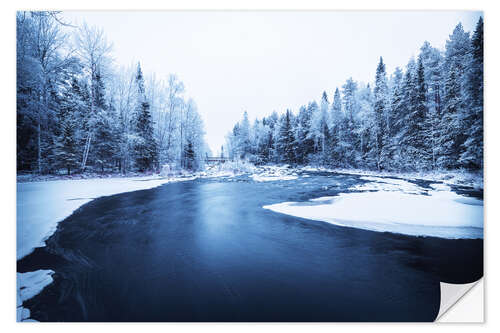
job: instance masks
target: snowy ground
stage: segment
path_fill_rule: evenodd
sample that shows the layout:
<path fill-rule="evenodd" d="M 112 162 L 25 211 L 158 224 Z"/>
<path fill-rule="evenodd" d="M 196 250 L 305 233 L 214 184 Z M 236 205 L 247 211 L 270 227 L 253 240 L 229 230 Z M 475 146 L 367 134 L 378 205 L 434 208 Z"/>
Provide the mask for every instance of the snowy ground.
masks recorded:
<path fill-rule="evenodd" d="M 303 218 L 322 221 L 338 225 L 382 232 L 391 232 L 417 236 L 432 236 L 446 238 L 483 238 L 483 200 L 461 196 L 452 191 L 449 186 L 441 183 L 431 185 L 432 189 L 423 188 L 402 179 L 382 178 L 369 176 L 360 177 L 370 182 L 349 189 L 357 192 L 343 193 L 333 197 L 321 197 L 305 202 L 287 202 L 270 205 L 262 207 L 276 212 Z"/>
<path fill-rule="evenodd" d="M 255 181 L 260 182 L 274 181 L 283 180 L 293 180 L 299 178 L 295 170 L 287 168 L 286 166 L 262 166 L 257 169 L 258 173 L 251 174 L 251 178 Z"/>
<path fill-rule="evenodd" d="M 418 180 L 416 179 L 441 182 L 446 184 L 467 186 L 476 189 L 483 189 L 484 185 L 482 173 L 473 173 L 463 170 L 447 171 L 439 170 L 441 171 L 418 172 L 397 172 L 375 171 L 351 169 L 330 169 L 319 167 L 306 166 L 301 168 L 300 170 L 307 171 L 321 171 L 348 174 L 370 176 L 392 177 L 410 180 Z"/>

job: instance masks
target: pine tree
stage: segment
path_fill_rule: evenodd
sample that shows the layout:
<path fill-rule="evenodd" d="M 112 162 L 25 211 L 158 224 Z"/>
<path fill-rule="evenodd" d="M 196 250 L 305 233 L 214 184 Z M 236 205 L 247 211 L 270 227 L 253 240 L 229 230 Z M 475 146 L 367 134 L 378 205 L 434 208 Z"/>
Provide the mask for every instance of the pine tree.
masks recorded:
<path fill-rule="evenodd" d="M 439 50 L 431 46 L 429 42 L 425 41 L 421 49 L 419 57 L 424 65 L 424 72 L 427 89 L 427 109 L 425 134 L 427 145 L 428 155 L 429 153 L 428 164 L 429 168 L 434 169 L 437 167 L 436 160 L 437 162 L 439 131 L 442 105 L 441 98 L 443 87 L 442 72 L 443 62 L 443 58 Z"/>
<path fill-rule="evenodd" d="M 239 137 L 238 142 L 239 140 L 239 146 L 240 158 L 245 158 L 251 153 L 250 130 L 250 125 L 247 111 L 245 111 L 243 115 L 243 118 L 240 125 Z"/>
<path fill-rule="evenodd" d="M 370 149 L 368 156 L 370 160 L 374 161 L 375 167 L 379 170 L 386 166 L 385 161 L 382 160 L 384 148 L 388 143 L 388 130 L 387 128 L 388 124 L 386 107 L 387 109 L 387 96 L 388 92 L 386 72 L 382 57 L 381 56 L 378 66 L 377 65 L 374 93 L 375 100 L 374 103 L 373 114 L 374 120 L 371 128 Z"/>
<path fill-rule="evenodd" d="M 277 149 L 280 156 L 280 161 L 284 163 L 293 164 L 295 163 L 295 146 L 294 148 L 295 139 L 293 133 L 291 114 L 290 110 L 287 110 L 285 115 L 282 120 L 279 131 L 279 135 L 277 145 Z"/>
<path fill-rule="evenodd" d="M 445 104 L 443 110 L 440 129 L 439 144 L 439 148 L 437 161 L 437 165 L 440 167 L 449 169 L 456 168 L 460 149 L 460 141 L 459 137 L 462 135 L 461 130 L 460 118 L 461 100 L 461 93 L 460 84 L 458 78 L 460 75 L 460 69 L 454 65 L 450 70 L 448 77 L 445 83 L 444 92 Z"/>
<path fill-rule="evenodd" d="M 185 147 L 184 148 L 184 154 L 183 152 L 184 158 L 184 165 L 187 170 L 194 170 L 195 168 L 195 153 L 194 149 L 193 144 L 190 139 L 187 139 L 187 143 Z"/>
<path fill-rule="evenodd" d="M 465 120 L 467 128 L 466 130 L 467 138 L 463 144 L 463 151 L 460 156 L 459 163 L 471 169 L 478 170 L 482 170 L 483 166 L 483 74 L 483 20 L 481 16 L 477 23 L 472 39 L 472 51 L 470 57 L 466 79 L 466 95 L 467 115 Z"/>
<path fill-rule="evenodd" d="M 318 106 L 316 102 L 310 102 L 307 107 L 303 106 L 299 109 L 299 113 L 296 120 L 296 130 L 294 134 L 296 138 L 295 147 L 296 145 L 296 159 L 298 163 L 305 164 L 309 162 L 309 158 L 314 151 L 315 146 L 314 135 L 312 132 L 312 127 L 313 117 L 318 111 Z"/>
<path fill-rule="evenodd" d="M 58 127 L 54 132 L 55 137 L 54 144 L 53 162 L 55 169 L 66 168 L 68 175 L 77 168 L 80 157 L 78 149 L 78 127 L 79 115 L 82 109 L 82 103 L 78 83 L 74 77 L 70 82 L 63 87 L 61 95 L 59 99 L 59 104 L 57 120 Z"/>
<path fill-rule="evenodd" d="M 74 108 L 75 104 L 75 95 L 73 94 L 72 87 L 69 87 L 64 93 L 61 103 L 58 119 L 59 127 L 58 136 L 56 136 L 54 153 L 55 165 L 58 169 L 63 168 L 67 170 L 67 174 L 70 175 L 72 170 L 76 168 L 78 164 L 77 144 L 76 135 L 76 109 Z"/>
<path fill-rule="evenodd" d="M 340 150 L 339 142 L 341 138 L 341 132 L 342 110 L 342 101 L 339 89 L 336 88 L 332 104 L 331 110 L 330 137 L 330 141 L 331 151 L 330 149 L 331 156 L 331 160 L 332 166 L 340 166 L 340 157 L 342 154 Z"/>
<path fill-rule="evenodd" d="M 411 121 L 411 125 L 413 129 L 413 137 L 411 141 L 411 145 L 414 150 L 414 154 L 413 158 L 415 161 L 415 166 L 417 170 L 422 170 L 429 167 L 429 161 L 431 156 L 430 151 L 431 144 L 427 139 L 426 133 L 428 133 L 430 125 L 427 120 L 428 113 L 427 104 L 427 86 L 425 80 L 425 73 L 423 63 L 420 57 L 417 64 L 417 70 L 415 78 L 415 93 Z"/>
<path fill-rule="evenodd" d="M 327 158 L 326 149 L 326 137 L 329 136 L 328 121 L 329 111 L 330 107 L 328 99 L 326 92 L 323 92 L 321 99 L 320 109 L 315 109 L 312 115 L 310 131 L 310 138 L 314 140 L 314 151 L 319 159 L 324 162 L 325 158 Z"/>
<path fill-rule="evenodd" d="M 109 108 L 105 99 L 105 88 L 99 71 L 97 72 L 94 85 L 94 97 L 95 95 L 93 122 L 93 143 L 91 157 L 95 165 L 99 167 L 100 171 L 104 172 L 105 168 L 112 166 L 114 154 L 116 147 L 116 142 L 113 131 L 112 124 L 114 120 L 109 116 Z"/>
<path fill-rule="evenodd" d="M 401 111 L 403 71 L 397 66 L 391 78 L 390 99 L 387 108 L 388 130 L 382 153 L 382 158 L 387 169 L 394 170 L 399 168 L 398 164 L 399 158 L 397 158 L 399 150 L 399 141 L 398 134 L 402 128 L 399 127 L 402 123 L 398 121 Z"/>
<path fill-rule="evenodd" d="M 452 33 L 446 43 L 445 59 L 444 68 L 445 73 L 451 71 L 453 67 L 456 72 L 456 76 L 460 83 L 465 72 L 465 68 L 467 64 L 467 58 L 470 51 L 470 38 L 469 33 L 464 31 L 461 23 L 459 23 L 454 29 Z"/>
<path fill-rule="evenodd" d="M 157 168 L 158 156 L 158 150 L 156 141 L 154 137 L 152 119 L 149 102 L 147 101 L 145 96 L 144 81 L 140 64 L 138 64 L 137 74 L 135 80 L 137 86 L 138 96 L 135 125 L 135 131 L 137 138 L 134 148 L 136 167 L 141 171 L 152 170 Z"/>
<path fill-rule="evenodd" d="M 358 105 L 356 97 L 357 87 L 357 83 L 350 77 L 343 86 L 343 98 L 345 114 L 342 121 L 341 130 L 343 134 L 339 142 L 342 147 L 342 157 L 341 155 L 342 166 L 347 167 L 356 167 L 356 155 L 358 151 L 356 143 L 356 137 L 357 125 L 355 122 L 355 115 L 358 109 Z"/>

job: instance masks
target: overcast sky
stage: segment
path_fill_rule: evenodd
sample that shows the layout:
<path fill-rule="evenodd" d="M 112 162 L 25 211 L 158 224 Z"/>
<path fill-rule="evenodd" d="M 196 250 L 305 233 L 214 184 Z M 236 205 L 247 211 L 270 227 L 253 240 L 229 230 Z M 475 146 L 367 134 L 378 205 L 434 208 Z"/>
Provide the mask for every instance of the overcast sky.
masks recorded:
<path fill-rule="evenodd" d="M 247 110 L 251 119 L 267 116 L 274 110 L 282 112 L 287 108 L 294 110 L 314 99 L 318 100 L 325 90 L 331 100 L 334 90 L 350 77 L 358 81 L 373 82 L 378 57 L 382 56 L 390 74 L 397 65 L 403 67 L 411 56 L 416 56 L 421 45 L 427 39 L 433 46 L 443 49 L 447 38 L 457 23 L 461 21 L 466 31 L 473 31 L 480 12 L 446 11 L 368 11 L 364 12 L 328 11 L 243 12 L 239 11 L 193 11 L 189 12 L 175 11 L 140 12 L 128 11 L 106 11 L 63 13 L 67 20 L 77 24 L 86 22 L 103 28 L 109 41 L 113 43 L 113 57 L 118 65 L 128 65 L 139 60 L 145 72 L 154 72 L 161 77 L 173 73 L 177 74 L 186 86 L 186 95 L 194 98 L 205 123 L 207 141 L 214 153 L 219 150 L 226 134 Z"/>

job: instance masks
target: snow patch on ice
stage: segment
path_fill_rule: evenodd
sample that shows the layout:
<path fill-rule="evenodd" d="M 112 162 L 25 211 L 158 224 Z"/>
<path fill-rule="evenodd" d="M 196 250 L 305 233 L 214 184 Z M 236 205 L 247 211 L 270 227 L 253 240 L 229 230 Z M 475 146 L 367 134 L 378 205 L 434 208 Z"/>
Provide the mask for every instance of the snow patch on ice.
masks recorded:
<path fill-rule="evenodd" d="M 369 176 L 364 176 L 359 179 L 370 181 L 370 182 L 361 185 L 357 185 L 351 188 L 351 190 L 364 191 L 401 191 L 405 193 L 417 194 L 421 194 L 426 193 L 426 190 L 422 188 L 417 185 L 402 179 L 389 178 L 385 178 Z"/>
<path fill-rule="evenodd" d="M 341 193 L 337 196 L 330 196 L 311 199 L 306 202 L 285 202 L 262 207 L 271 211 L 307 219 L 322 221 L 338 225 L 382 232 L 389 232 L 405 234 L 415 236 L 430 236 L 446 238 L 483 238 L 483 200 L 463 196 L 451 191 L 450 187 L 444 184 L 431 184 L 432 190 L 422 188 L 405 180 L 365 176 L 360 179 L 369 180 L 366 184 L 354 186 L 349 190 L 362 191 L 373 191 L 375 192 Z"/>
<path fill-rule="evenodd" d="M 33 272 L 17 273 L 17 291 L 16 295 L 17 299 L 17 310 L 16 308 L 17 316 L 17 321 L 28 321 L 30 314 L 29 309 L 22 307 L 22 303 L 27 300 L 33 297 L 39 293 L 48 285 L 53 282 L 52 275 L 55 272 L 51 270 L 38 270 Z"/>
<path fill-rule="evenodd" d="M 420 172 L 401 172 L 377 171 L 354 169 L 344 169 L 338 168 L 334 169 L 330 169 L 322 167 L 315 167 L 307 166 L 300 169 L 303 171 L 319 172 L 317 171 L 346 174 L 370 176 L 391 177 L 400 178 L 408 180 L 423 180 L 441 182 L 446 184 L 467 186 L 476 189 L 483 189 L 484 187 L 483 174 L 479 172 L 470 172 L 466 170 L 455 170 L 451 171 L 445 170 L 440 170 Z"/>

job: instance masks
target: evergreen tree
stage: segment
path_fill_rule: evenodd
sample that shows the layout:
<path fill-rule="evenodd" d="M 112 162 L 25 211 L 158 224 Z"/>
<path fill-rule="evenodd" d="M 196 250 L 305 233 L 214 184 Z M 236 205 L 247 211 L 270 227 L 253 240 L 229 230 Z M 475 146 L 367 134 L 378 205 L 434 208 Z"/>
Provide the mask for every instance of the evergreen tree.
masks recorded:
<path fill-rule="evenodd" d="M 99 70 L 96 74 L 94 85 L 93 84 L 95 103 L 94 101 L 93 130 L 93 141 L 91 157 L 95 166 L 99 167 L 100 171 L 104 172 L 105 168 L 112 166 L 116 144 L 113 129 L 114 118 L 113 120 L 108 112 L 110 111 L 105 99 L 105 88 Z"/>
<path fill-rule="evenodd" d="M 243 115 L 243 118 L 240 125 L 239 138 L 239 146 L 240 156 L 241 158 L 245 158 L 251 153 L 250 130 L 250 125 L 247 111 L 245 111 Z"/>
<path fill-rule="evenodd" d="M 287 110 L 286 113 L 281 122 L 277 144 L 277 149 L 280 156 L 281 162 L 291 164 L 295 164 L 295 151 L 294 147 L 295 139 L 293 133 L 291 114 L 290 110 Z"/>
<path fill-rule="evenodd" d="M 137 86 L 138 96 L 135 126 L 135 132 L 137 136 L 134 148 L 136 166 L 141 171 L 152 170 L 157 167 L 158 155 L 158 150 L 156 141 L 154 137 L 152 117 L 149 104 L 145 97 L 144 80 L 140 64 L 138 64 L 137 74 L 135 80 Z"/>
<path fill-rule="evenodd" d="M 451 71 L 452 69 L 456 71 L 457 78 L 460 84 L 463 77 L 467 63 L 468 54 L 470 53 L 470 38 L 469 33 L 464 31 L 461 23 L 459 23 L 454 29 L 452 33 L 446 43 L 445 59 L 444 68 L 445 73 Z"/>
<path fill-rule="evenodd" d="M 443 87 L 442 72 L 443 62 L 443 58 L 439 50 L 431 46 L 429 42 L 426 41 L 421 48 L 419 58 L 422 62 L 424 67 L 424 73 L 427 89 L 427 109 L 425 135 L 430 156 L 428 161 L 429 167 L 433 169 L 437 167 L 436 160 L 437 162 L 439 132 L 442 105 L 441 98 Z"/>
<path fill-rule="evenodd" d="M 350 77 L 343 86 L 343 98 L 345 115 L 344 115 L 341 127 L 342 134 L 343 134 L 339 142 L 342 147 L 341 165 L 345 167 L 356 167 L 356 155 L 359 150 L 357 148 L 356 134 L 357 128 L 355 121 L 355 116 L 358 110 L 358 105 L 356 97 L 357 87 L 357 83 Z"/>
<path fill-rule="evenodd" d="M 460 118 L 461 100 L 461 93 L 460 84 L 458 78 L 460 75 L 460 69 L 454 65 L 450 70 L 448 77 L 445 83 L 444 91 L 445 103 L 441 121 L 439 141 L 439 149 L 438 153 L 437 164 L 439 167 L 451 169 L 456 168 L 460 150 L 460 141 L 459 137 L 462 135 L 461 130 Z"/>
<path fill-rule="evenodd" d="M 399 150 L 399 139 L 398 134 L 402 128 L 398 127 L 403 124 L 398 121 L 401 112 L 403 72 L 399 67 L 397 67 L 391 77 L 390 86 L 391 84 L 390 93 L 390 100 L 387 107 L 388 130 L 381 157 L 384 162 L 385 167 L 391 170 L 397 169 L 399 158 L 397 158 Z"/>
<path fill-rule="evenodd" d="M 380 171 L 386 164 L 382 159 L 384 148 L 388 143 L 389 139 L 388 135 L 387 105 L 388 92 L 386 72 L 382 57 L 380 57 L 379 65 L 377 66 L 374 93 L 374 99 L 375 97 L 373 113 L 374 119 L 371 129 L 370 148 L 369 159 L 374 161 L 375 167 Z"/>
<path fill-rule="evenodd" d="M 330 106 L 326 92 L 323 92 L 319 109 L 315 108 L 313 111 L 309 136 L 314 142 L 314 151 L 322 161 L 326 158 L 325 152 L 326 150 L 326 136 L 329 136 L 328 123 L 328 118 Z"/>
<path fill-rule="evenodd" d="M 55 164 L 58 169 L 63 168 L 67 170 L 67 174 L 70 175 L 72 170 L 76 168 L 79 160 L 77 150 L 76 127 L 76 112 L 75 103 L 77 96 L 74 95 L 73 86 L 69 86 L 65 91 L 62 98 L 59 112 L 58 121 L 60 127 L 58 135 L 55 141 L 55 147 L 54 152 Z"/>
<path fill-rule="evenodd" d="M 312 127 L 313 115 L 317 113 L 319 110 L 318 104 L 314 101 L 309 103 L 307 107 L 301 115 L 299 112 L 299 120 L 302 131 L 300 139 L 300 147 L 301 155 L 303 160 L 309 162 L 309 157 L 314 151 L 315 147 L 314 134 L 312 131 Z"/>
<path fill-rule="evenodd" d="M 184 161 L 185 159 L 184 165 L 187 170 L 191 170 L 191 171 L 195 169 L 195 153 L 194 149 L 193 144 L 189 138 L 186 145 L 184 149 Z"/>
<path fill-rule="evenodd" d="M 460 156 L 459 163 L 471 169 L 479 170 L 483 168 L 483 73 L 483 20 L 481 16 L 477 23 L 472 39 L 472 50 L 469 62 L 466 79 L 466 94 L 465 98 L 467 107 L 467 115 L 465 120 L 467 128 L 466 130 L 467 138 L 463 144 L 463 151 Z"/>
<path fill-rule="evenodd" d="M 341 138 L 341 134 L 342 108 L 342 101 L 339 89 L 336 88 L 331 108 L 330 137 L 330 142 L 331 150 L 330 150 L 332 166 L 339 166 L 340 156 L 342 155 L 340 149 L 339 142 Z"/>

